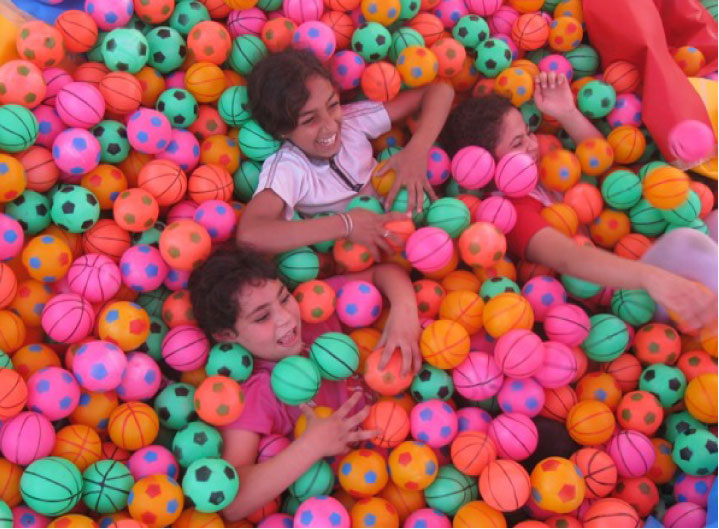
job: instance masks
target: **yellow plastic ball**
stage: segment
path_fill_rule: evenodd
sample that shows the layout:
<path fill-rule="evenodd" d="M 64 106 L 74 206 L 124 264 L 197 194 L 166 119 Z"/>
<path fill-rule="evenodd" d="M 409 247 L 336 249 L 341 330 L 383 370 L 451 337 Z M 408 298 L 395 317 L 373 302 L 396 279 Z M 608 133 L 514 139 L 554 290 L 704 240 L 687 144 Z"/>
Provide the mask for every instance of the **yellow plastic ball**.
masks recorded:
<path fill-rule="evenodd" d="M 34 237 L 27 243 L 21 254 L 22 262 L 31 278 L 46 283 L 52 283 L 63 278 L 67 272 L 72 262 L 72 253 L 67 243 L 58 237 L 46 234 Z"/>
<path fill-rule="evenodd" d="M 643 181 L 643 197 L 653 206 L 660 209 L 673 209 L 683 204 L 687 200 L 691 181 L 687 174 L 683 171 L 670 165 L 665 165 L 656 168 L 649 172 L 645 177 Z"/>
<path fill-rule="evenodd" d="M 565 52 L 570 51 L 578 47 L 582 40 L 583 34 L 582 23 L 575 18 L 568 16 L 561 16 L 556 18 L 551 22 L 548 41 L 550 48 L 559 52 Z"/>
<path fill-rule="evenodd" d="M 614 432 L 615 424 L 615 418 L 613 413 L 609 406 L 603 402 L 591 399 L 589 400 L 582 400 L 578 402 L 570 409 L 566 419 L 566 428 L 571 437 L 578 443 L 585 446 L 599 445 L 609 440 Z"/>
<path fill-rule="evenodd" d="M 529 72 L 522 68 L 511 67 L 502 71 L 495 79 L 494 90 L 498 95 L 508 98 L 514 106 L 519 106 L 528 101 L 533 97 L 534 87 L 534 82 Z"/>
<path fill-rule="evenodd" d="M 133 519 L 144 524 L 149 527 L 163 527 L 172 524 L 181 516 L 184 504 L 184 497 L 182 489 L 173 479 L 165 475 L 151 475 L 138 480 L 133 487 L 128 504 L 128 510 Z"/>
<path fill-rule="evenodd" d="M 484 308 L 484 303 L 478 293 L 478 288 L 473 290 L 456 290 L 448 292 L 440 305 L 439 316 L 442 320 L 450 320 L 459 323 L 467 332 L 470 335 L 474 334 L 480 330 L 483 324 L 482 315 Z M 473 274 L 469 274 L 475 279 L 478 279 Z"/>
<path fill-rule="evenodd" d="M 420 340 L 420 348 L 424 360 L 432 366 L 442 369 L 451 369 L 456 367 L 464 361 L 469 353 L 470 347 L 470 341 L 468 331 L 460 322 L 444 319 L 440 319 L 429 324 L 422 332 Z M 474 325 L 477 318 L 471 320 Z M 456 314 L 454 308 L 451 313 Z M 480 303 L 481 298 L 477 297 Z"/>
<path fill-rule="evenodd" d="M 212 135 L 202 141 L 200 151 L 200 164 L 213 164 L 222 167 L 231 174 L 235 172 L 239 166 L 241 157 L 239 148 L 236 140 L 224 135 Z"/>
<path fill-rule="evenodd" d="M 582 171 L 588 175 L 593 176 L 597 176 L 605 172 L 614 163 L 614 153 L 610 144 L 605 140 L 601 138 L 591 138 L 581 142 L 577 147 L 575 151 L 581 165 Z"/>
<path fill-rule="evenodd" d="M 400 0 L 362 0 L 360 6 L 363 15 L 367 22 L 375 22 L 384 26 L 388 26 L 395 22 L 399 17 L 401 13 L 402 7 Z"/>
<path fill-rule="evenodd" d="M 8 202 L 17 198 L 24 192 L 27 184 L 27 180 L 23 166 L 19 160 L 13 156 L 6 154 L 0 154 L 0 203 Z"/>
<path fill-rule="evenodd" d="M 98 334 L 100 339 L 109 341 L 116 344 L 125 351 L 131 351 L 137 348 L 145 342 L 149 334 L 150 328 L 150 319 L 145 309 L 134 303 L 126 301 L 118 301 L 107 304 L 98 317 Z"/>
<path fill-rule="evenodd" d="M 397 510 L 392 503 L 381 497 L 362 498 L 354 504 L 350 510 L 351 527 L 357 528 L 380 527 L 399 527 L 399 515 Z"/>
<path fill-rule="evenodd" d="M 646 139 L 643 133 L 636 127 L 629 125 L 623 125 L 612 130 L 608 136 L 607 140 L 613 149 L 615 161 L 621 164 L 630 164 L 636 162 L 644 153 L 646 146 Z"/>
<path fill-rule="evenodd" d="M 201 103 L 207 103 L 216 101 L 225 89 L 227 81 L 225 76 L 220 67 L 212 63 L 206 62 L 198 62 L 189 67 L 184 76 L 185 88 Z"/>
<path fill-rule="evenodd" d="M 358 449 L 347 454 L 340 462 L 338 474 L 340 486 L 354 498 L 366 498 L 378 494 L 387 483 L 389 478 L 385 459 L 378 452 L 368 449 Z"/>
<path fill-rule="evenodd" d="M 704 54 L 698 49 L 692 46 L 683 46 L 677 49 L 673 57 L 676 62 L 682 70 L 687 76 L 693 76 L 697 75 L 706 62 Z"/>
<path fill-rule="evenodd" d="M 590 225 L 590 234 L 592 241 L 598 245 L 608 249 L 613 249 L 619 240 L 630 233 L 631 229 L 631 224 L 628 216 L 623 212 L 608 209 L 604 209 Z"/>
<path fill-rule="evenodd" d="M 685 391 L 684 400 L 687 409 L 693 417 L 705 423 L 713 424 L 717 424 L 717 398 L 718 378 L 716 373 L 706 373 L 696 377 L 690 381 Z"/>
<path fill-rule="evenodd" d="M 559 514 L 568 513 L 579 507 L 584 498 L 586 490 L 585 482 L 581 473 L 574 463 L 567 459 L 559 457 L 549 457 L 539 462 L 533 470 L 530 476 L 530 480 L 532 487 L 532 497 L 539 508 Z"/>
<path fill-rule="evenodd" d="M 468 528 L 485 527 L 502 528 L 507 527 L 507 523 L 503 514 L 499 511 L 493 508 L 483 501 L 471 501 L 460 507 L 453 518 L 453 528 Z"/>
<path fill-rule="evenodd" d="M 516 329 L 525 329 L 530 330 L 534 323 L 534 316 L 532 308 L 528 301 L 522 295 L 512 292 L 500 294 L 491 299 L 484 307 L 483 316 L 483 321 L 484 327 L 487 333 L 494 338 L 498 338 L 510 331 Z"/>
<path fill-rule="evenodd" d="M 413 88 L 419 87 L 430 83 L 436 78 L 438 71 L 438 61 L 435 55 L 430 49 L 420 46 L 407 46 L 399 55 L 396 62 L 397 68 L 403 81 L 408 87 Z"/>
<path fill-rule="evenodd" d="M 579 224 L 577 213 L 570 205 L 560 202 L 549 205 L 543 208 L 540 214 L 549 224 L 562 233 L 568 236 L 576 235 Z"/>
<path fill-rule="evenodd" d="M 540 180 L 543 186 L 548 189 L 560 192 L 565 192 L 572 188 L 581 178 L 582 167 L 578 158 L 573 152 L 563 149 L 555 149 L 544 155 L 541 159 L 539 165 L 539 174 Z"/>
<path fill-rule="evenodd" d="M 434 452 L 429 446 L 419 442 L 405 441 L 393 449 L 388 458 L 388 465 L 391 480 L 401 488 L 411 490 L 424 490 L 435 480 L 438 470 L 438 461 Z"/>

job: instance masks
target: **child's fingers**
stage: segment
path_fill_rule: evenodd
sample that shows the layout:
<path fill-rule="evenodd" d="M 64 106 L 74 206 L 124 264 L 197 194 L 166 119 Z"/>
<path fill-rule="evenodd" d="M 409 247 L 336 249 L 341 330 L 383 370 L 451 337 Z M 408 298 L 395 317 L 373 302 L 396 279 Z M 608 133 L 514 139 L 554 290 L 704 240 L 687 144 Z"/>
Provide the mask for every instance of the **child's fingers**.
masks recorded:
<path fill-rule="evenodd" d="M 402 359 L 402 365 L 401 372 L 402 376 L 406 376 L 412 370 L 413 366 L 413 355 L 411 347 L 409 343 L 402 341 L 399 346 L 401 351 Z"/>
<path fill-rule="evenodd" d="M 365 405 L 363 408 L 353 415 L 345 417 L 344 422 L 346 428 L 349 431 L 353 430 L 363 422 L 369 414 L 370 410 L 369 406 Z"/>
<path fill-rule="evenodd" d="M 417 373 L 422 369 L 423 359 L 419 345 L 414 341 L 412 344 L 412 355 L 414 363 L 413 370 L 414 373 Z"/>
<path fill-rule="evenodd" d="M 314 418 L 315 416 L 314 409 L 305 403 L 298 405 L 298 407 L 303 414 L 305 415 L 309 418 Z"/>
<path fill-rule="evenodd" d="M 383 222 L 386 223 L 394 221 L 405 220 L 411 217 L 411 213 L 407 212 L 389 212 L 384 214 L 383 215 Z"/>
<path fill-rule="evenodd" d="M 347 437 L 347 443 L 350 444 L 355 442 L 368 441 L 379 436 L 382 432 L 378 430 L 357 430 L 349 433 Z"/>
<path fill-rule="evenodd" d="M 383 351 L 381 355 L 380 360 L 377 367 L 381 370 L 385 369 L 391 358 L 393 352 L 397 345 L 395 339 L 387 334 L 383 347 Z"/>
<path fill-rule="evenodd" d="M 345 419 L 349 413 L 354 407 L 361 397 L 362 395 L 360 391 L 355 391 L 337 410 L 334 415 L 341 419 Z"/>
<path fill-rule="evenodd" d="M 429 180 L 425 180 L 423 183 L 423 187 L 424 189 L 427 193 L 432 201 L 437 201 L 438 197 L 433 187 L 432 186 L 429 182 Z"/>
<path fill-rule="evenodd" d="M 401 182 L 400 184 L 399 178 L 395 178 L 391 188 L 385 198 L 385 209 L 387 210 L 391 208 L 394 202 L 395 198 L 401 187 Z"/>

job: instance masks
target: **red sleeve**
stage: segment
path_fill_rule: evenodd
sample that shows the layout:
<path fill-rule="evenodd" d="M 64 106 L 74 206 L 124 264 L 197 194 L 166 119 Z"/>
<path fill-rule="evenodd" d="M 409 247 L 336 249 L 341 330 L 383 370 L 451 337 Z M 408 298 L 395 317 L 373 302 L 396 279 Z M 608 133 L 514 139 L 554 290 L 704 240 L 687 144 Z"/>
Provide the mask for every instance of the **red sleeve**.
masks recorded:
<path fill-rule="evenodd" d="M 521 197 L 512 201 L 517 213 L 517 220 L 514 228 L 506 236 L 509 251 L 513 255 L 523 260 L 526 260 L 525 251 L 532 237 L 540 230 L 550 225 L 540 214 L 543 207 L 541 203 L 535 199 L 530 197 Z"/>

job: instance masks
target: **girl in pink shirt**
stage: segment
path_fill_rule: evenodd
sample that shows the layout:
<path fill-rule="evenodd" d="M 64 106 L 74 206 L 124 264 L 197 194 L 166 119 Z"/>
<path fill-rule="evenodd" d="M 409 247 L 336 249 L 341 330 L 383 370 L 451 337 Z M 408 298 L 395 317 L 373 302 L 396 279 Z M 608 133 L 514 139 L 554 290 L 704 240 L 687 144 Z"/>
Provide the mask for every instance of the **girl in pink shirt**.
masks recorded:
<path fill-rule="evenodd" d="M 246 405 L 238 420 L 223 429 L 223 457 L 236 467 L 240 478 L 240 488 L 236 499 L 224 511 L 225 518 L 234 521 L 253 513 L 281 494 L 319 459 L 347 453 L 351 444 L 371 439 L 379 432 L 361 430 L 360 425 L 367 415 L 372 396 L 357 375 L 342 381 L 323 381 L 319 392 L 310 403 L 295 407 L 284 404 L 276 398 L 270 384 L 271 371 L 277 361 L 289 356 L 303 353 L 316 336 L 324 332 L 341 330 L 337 319 L 303 328 L 297 301 L 278 278 L 274 265 L 264 256 L 248 248 L 228 248 L 217 251 L 191 275 L 189 286 L 195 316 L 201 328 L 217 342 L 237 342 L 251 352 L 254 359 L 253 375 L 242 385 Z M 335 290 L 345 281 L 362 280 L 374 283 L 390 302 L 391 311 L 402 315 L 385 331 L 397 343 L 412 343 L 412 355 L 405 364 L 406 369 L 418 370 L 421 364 L 416 337 L 419 327 L 414 291 L 407 275 L 396 265 L 382 264 L 363 272 L 329 280 Z M 256 464 L 261 437 L 270 434 L 290 435 L 296 421 L 303 413 L 308 418 L 306 431 L 278 455 Z M 312 410 L 315 406 L 327 406 L 336 411 L 328 418 L 316 417 Z M 389 357 L 393 349 L 385 347 Z"/>

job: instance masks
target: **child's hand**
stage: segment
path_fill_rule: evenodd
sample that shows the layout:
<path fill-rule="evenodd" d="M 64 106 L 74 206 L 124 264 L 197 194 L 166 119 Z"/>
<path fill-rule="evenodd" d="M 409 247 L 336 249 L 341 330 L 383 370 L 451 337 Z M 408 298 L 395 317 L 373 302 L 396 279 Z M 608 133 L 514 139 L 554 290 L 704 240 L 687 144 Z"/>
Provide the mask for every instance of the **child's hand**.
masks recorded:
<path fill-rule="evenodd" d="M 348 416 L 361 397 L 362 392 L 354 392 L 343 405 L 327 418 L 321 418 L 315 415 L 313 408 L 303 403 L 299 407 L 307 418 L 307 427 L 301 438 L 312 450 L 317 452 L 319 458 L 345 453 L 349 444 L 370 439 L 377 436 L 380 432 L 373 430 L 361 430 L 357 428 L 369 414 L 369 407 L 367 406 L 352 416 Z"/>
<path fill-rule="evenodd" d="M 379 364 L 380 370 L 385 368 L 396 348 L 400 349 L 402 356 L 402 375 L 409 373 L 416 373 L 422 368 L 422 358 L 419 346 L 419 341 L 421 330 L 416 309 L 393 307 L 388 318 L 382 335 L 377 347 L 383 347 L 383 352 Z"/>
<path fill-rule="evenodd" d="M 428 153 L 420 149 L 413 148 L 410 144 L 388 159 L 386 163 L 377 171 L 377 175 L 382 175 L 391 169 L 395 170 L 397 175 L 392 186 L 385 199 L 384 203 L 387 210 L 391 207 L 397 194 L 402 187 L 406 188 L 408 195 L 408 211 L 422 212 L 424 199 L 423 194 L 425 190 L 433 201 L 437 197 L 427 177 L 427 161 Z"/>
<path fill-rule="evenodd" d="M 554 72 L 547 73 L 543 72 L 535 78 L 534 100 L 537 107 L 543 114 L 559 120 L 568 115 L 576 108 L 573 95 L 567 79 L 565 75 Z"/>
<path fill-rule="evenodd" d="M 402 246 L 403 242 L 397 235 L 388 230 L 384 225 L 388 222 L 407 219 L 408 213 L 394 212 L 379 214 L 360 208 L 356 208 L 347 213 L 352 219 L 352 229 L 348 238 L 352 242 L 365 246 L 370 252 L 377 263 L 381 260 L 381 255 L 380 251 L 384 251 L 387 255 L 394 253 L 390 240 L 397 246 Z"/>

